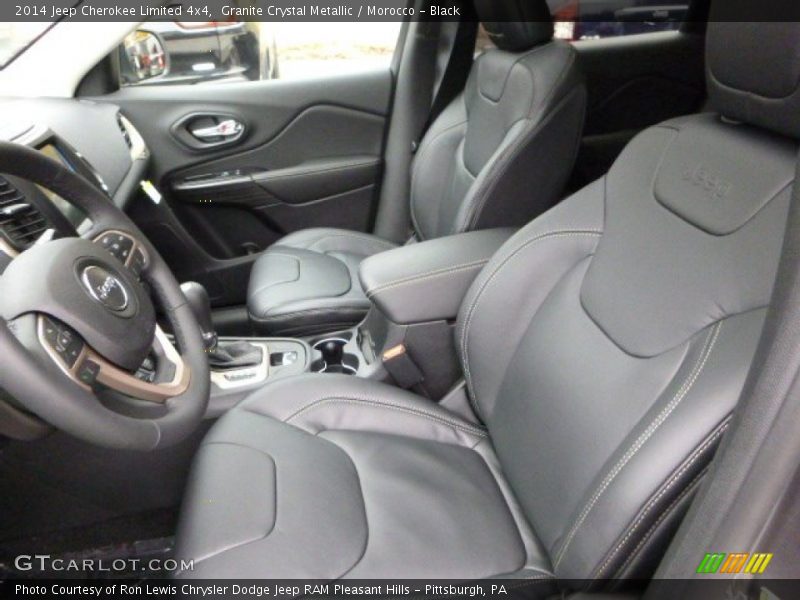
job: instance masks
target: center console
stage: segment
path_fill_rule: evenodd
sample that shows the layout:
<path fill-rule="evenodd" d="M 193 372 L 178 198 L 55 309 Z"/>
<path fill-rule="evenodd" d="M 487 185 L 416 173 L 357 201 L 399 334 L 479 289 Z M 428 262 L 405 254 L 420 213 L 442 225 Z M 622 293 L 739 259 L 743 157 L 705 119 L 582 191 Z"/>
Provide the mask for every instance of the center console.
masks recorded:
<path fill-rule="evenodd" d="M 462 234 L 408 245 L 372 256 L 361 264 L 359 275 L 363 289 L 373 306 L 363 322 L 351 329 L 303 338 L 217 338 L 212 323 L 208 294 L 196 283 L 183 284 L 183 290 L 198 319 L 204 338 L 211 366 L 212 397 L 209 411 L 213 415 L 220 414 L 269 381 L 309 372 L 351 375 L 383 381 L 409 389 L 435 400 L 441 399 L 462 376 L 455 346 L 454 326 L 464 296 L 478 274 L 496 251 L 514 232 L 510 229 L 493 229 Z"/>

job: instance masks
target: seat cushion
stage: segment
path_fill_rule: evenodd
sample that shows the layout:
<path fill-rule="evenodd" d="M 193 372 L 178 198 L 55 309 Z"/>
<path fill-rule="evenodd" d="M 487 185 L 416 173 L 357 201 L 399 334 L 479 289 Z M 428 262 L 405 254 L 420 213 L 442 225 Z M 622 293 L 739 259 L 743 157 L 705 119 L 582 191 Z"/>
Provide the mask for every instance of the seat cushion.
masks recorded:
<path fill-rule="evenodd" d="M 550 580 L 550 568 L 499 470 L 493 450 L 484 430 L 413 394 L 375 382 L 342 376 L 312 374 L 268 385 L 222 418 L 205 440 L 195 460 L 178 534 L 178 556 L 194 560 L 195 569 L 181 576 L 196 578 L 304 578 L 311 579 L 404 577 L 427 578 L 477 578 L 510 574 L 537 582 Z"/>
<path fill-rule="evenodd" d="M 370 304 L 360 285 L 357 274 L 360 263 L 364 258 L 395 247 L 392 243 L 372 235 L 346 230 L 316 228 L 305 230 L 286 236 L 263 253 L 254 264 L 248 291 L 248 308 L 251 320 L 261 333 L 276 335 L 300 335 L 325 332 L 348 327 L 358 322 L 365 316 Z"/>

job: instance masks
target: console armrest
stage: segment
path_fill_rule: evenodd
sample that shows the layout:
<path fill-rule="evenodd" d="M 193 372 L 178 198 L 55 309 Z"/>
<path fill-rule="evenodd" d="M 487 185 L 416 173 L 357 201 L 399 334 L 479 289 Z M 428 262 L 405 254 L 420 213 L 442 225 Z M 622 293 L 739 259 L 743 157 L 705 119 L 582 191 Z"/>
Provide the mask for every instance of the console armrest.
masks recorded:
<path fill-rule="evenodd" d="M 387 318 L 398 324 L 407 324 L 452 319 L 456 317 L 463 298 L 474 279 L 495 252 L 516 230 L 503 228 L 470 232 L 412 244 L 380 253 L 366 259 L 361 263 L 359 275 L 362 286 L 370 300 Z"/>

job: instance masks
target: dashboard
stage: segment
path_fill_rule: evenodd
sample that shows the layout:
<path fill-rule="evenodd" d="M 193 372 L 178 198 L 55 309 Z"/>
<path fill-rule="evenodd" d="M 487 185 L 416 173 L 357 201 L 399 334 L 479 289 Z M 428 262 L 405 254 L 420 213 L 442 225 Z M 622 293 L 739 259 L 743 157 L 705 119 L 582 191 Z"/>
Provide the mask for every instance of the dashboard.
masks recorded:
<path fill-rule="evenodd" d="M 0 100 L 0 140 L 23 144 L 35 149 L 87 179 L 106 194 L 111 202 L 124 210 L 134 197 L 146 172 L 150 156 L 146 144 L 134 126 L 115 105 L 72 99 Z M 92 224 L 83 212 L 50 190 L 0 172 L 0 274 L 15 255 L 30 247 L 44 235 L 48 239 L 84 233 L 90 229 Z"/>

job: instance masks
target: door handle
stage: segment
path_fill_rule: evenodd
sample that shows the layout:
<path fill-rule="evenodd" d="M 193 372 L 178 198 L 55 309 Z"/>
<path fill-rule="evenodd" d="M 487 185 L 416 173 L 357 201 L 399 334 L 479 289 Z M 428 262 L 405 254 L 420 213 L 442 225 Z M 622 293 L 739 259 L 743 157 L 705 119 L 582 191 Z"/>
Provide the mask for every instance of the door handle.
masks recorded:
<path fill-rule="evenodd" d="M 226 119 L 213 126 L 203 127 L 198 127 L 190 130 L 190 133 L 199 140 L 205 142 L 218 142 L 222 141 L 229 142 L 238 139 L 242 134 L 244 130 L 244 125 L 240 122 L 234 119 Z"/>
<path fill-rule="evenodd" d="M 170 127 L 170 132 L 182 144 L 194 151 L 203 152 L 209 152 L 219 148 L 230 146 L 241 142 L 248 133 L 248 125 L 242 117 L 232 113 L 194 112 L 182 117 Z"/>

